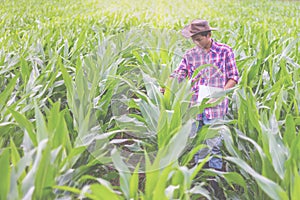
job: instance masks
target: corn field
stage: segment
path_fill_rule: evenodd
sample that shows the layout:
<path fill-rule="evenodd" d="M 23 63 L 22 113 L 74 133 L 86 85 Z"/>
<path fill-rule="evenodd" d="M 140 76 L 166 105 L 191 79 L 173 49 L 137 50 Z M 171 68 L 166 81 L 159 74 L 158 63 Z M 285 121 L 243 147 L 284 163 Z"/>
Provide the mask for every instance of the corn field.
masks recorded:
<path fill-rule="evenodd" d="M 0 48 L 0 200 L 35 199 L 143 199 L 147 200 L 178 199 L 218 199 L 214 191 L 208 189 L 210 179 L 214 179 L 222 190 L 226 199 L 299 199 L 300 187 L 300 3 L 296 1 L 248 0 L 241 1 L 227 0 L 195 0 L 185 1 L 157 0 L 152 1 L 64 0 L 41 1 L 35 0 L 3 0 L 1 5 Z M 195 18 L 207 19 L 212 27 L 219 27 L 212 36 L 215 40 L 230 45 L 234 51 L 241 82 L 221 96 L 230 99 L 229 112 L 222 124 L 217 127 L 204 126 L 196 137 L 189 137 L 196 114 L 204 110 L 207 104 L 190 106 L 191 84 L 188 80 L 180 83 L 168 77 L 176 69 L 185 51 L 194 45 L 191 41 L 183 38 L 180 33 L 182 28 Z M 215 134 L 220 128 L 224 138 L 223 159 L 227 170 L 202 169 L 209 156 L 196 166 L 190 166 L 195 151 L 205 147 L 202 143 L 205 138 Z M 164 94 L 159 91 L 162 86 L 168 88 Z"/>

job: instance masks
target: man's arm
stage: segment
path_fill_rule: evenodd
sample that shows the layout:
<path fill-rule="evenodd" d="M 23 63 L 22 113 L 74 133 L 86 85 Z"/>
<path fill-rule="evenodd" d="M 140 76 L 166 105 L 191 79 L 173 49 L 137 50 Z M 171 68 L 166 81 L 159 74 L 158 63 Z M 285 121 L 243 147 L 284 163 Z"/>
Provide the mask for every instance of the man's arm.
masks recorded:
<path fill-rule="evenodd" d="M 187 77 L 190 72 L 190 68 L 189 70 L 186 58 L 186 55 L 184 55 L 179 66 L 178 67 L 170 76 L 169 79 L 177 78 L 179 82 L 180 82 Z M 165 91 L 165 88 L 161 86 L 160 89 L 160 91 L 163 95 Z"/>
<path fill-rule="evenodd" d="M 235 86 L 236 85 L 236 81 L 232 79 L 229 79 L 224 87 L 224 90 L 229 89 Z"/>

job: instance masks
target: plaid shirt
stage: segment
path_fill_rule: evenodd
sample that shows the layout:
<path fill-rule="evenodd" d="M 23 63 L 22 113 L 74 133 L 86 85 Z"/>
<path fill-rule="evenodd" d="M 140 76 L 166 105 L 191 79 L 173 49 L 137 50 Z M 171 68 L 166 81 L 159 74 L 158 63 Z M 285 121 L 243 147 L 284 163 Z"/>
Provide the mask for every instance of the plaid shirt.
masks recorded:
<path fill-rule="evenodd" d="M 192 80 L 193 85 L 192 87 L 193 95 L 191 100 L 191 104 L 196 103 L 198 99 L 199 89 L 199 85 L 203 85 L 208 86 L 221 88 L 223 89 L 229 79 L 233 79 L 238 83 L 239 75 L 236 65 L 234 54 L 231 48 L 227 45 L 220 43 L 216 42 L 212 39 L 212 45 L 209 52 L 207 52 L 203 49 L 197 46 L 189 50 L 185 53 L 179 66 L 172 74 L 171 77 L 177 77 L 180 82 L 187 77 Z M 214 107 L 206 108 L 203 114 L 205 114 L 207 119 L 213 119 L 220 118 L 224 117 L 227 112 L 228 108 L 228 100 L 226 97 L 220 104 Z M 193 72 L 200 66 L 204 65 L 206 64 L 212 64 L 197 72 L 199 73 L 193 76 Z M 197 120 L 202 120 L 202 114 L 197 115 Z"/>

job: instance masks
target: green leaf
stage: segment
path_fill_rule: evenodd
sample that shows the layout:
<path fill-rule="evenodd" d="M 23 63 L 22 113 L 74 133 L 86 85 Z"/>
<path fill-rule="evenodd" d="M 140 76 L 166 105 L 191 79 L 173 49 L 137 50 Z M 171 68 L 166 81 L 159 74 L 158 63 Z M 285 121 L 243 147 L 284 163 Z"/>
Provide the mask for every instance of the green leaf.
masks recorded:
<path fill-rule="evenodd" d="M 247 190 L 248 191 L 246 182 L 241 174 L 240 174 L 236 172 L 222 172 L 214 170 L 210 170 L 214 173 L 215 173 L 224 178 L 232 188 L 234 187 L 233 184 L 237 184 L 243 187 L 244 191 L 246 192 L 243 192 L 247 194 Z"/>
<path fill-rule="evenodd" d="M 45 139 L 48 138 L 48 132 L 44 118 L 44 116 L 43 115 L 39 109 L 37 104 L 35 104 L 35 116 L 36 120 L 37 134 L 37 141 L 40 142 Z"/>
<path fill-rule="evenodd" d="M 291 179 L 291 199 L 298 199 L 299 197 L 300 180 L 300 176 L 298 168 L 296 165 L 294 165 L 293 170 L 293 179 Z"/>
<path fill-rule="evenodd" d="M 191 79 L 193 79 L 198 75 L 200 71 L 206 68 L 211 67 L 217 70 L 219 69 L 215 66 L 211 64 L 203 64 L 205 65 L 198 66 L 194 72 L 193 73 Z"/>
<path fill-rule="evenodd" d="M 70 168 L 75 164 L 86 149 L 86 146 L 80 146 L 78 147 L 72 148 L 68 155 L 61 163 L 60 168 L 64 168 L 62 167 L 67 164 L 66 168 L 67 167 L 71 167 Z"/>
<path fill-rule="evenodd" d="M 174 111 L 172 115 L 171 121 L 169 127 L 169 131 L 171 132 L 181 127 L 182 121 L 181 115 L 180 102 L 177 102 L 177 103 L 174 108 Z"/>
<path fill-rule="evenodd" d="M 130 199 L 138 199 L 138 194 L 139 178 L 139 166 L 140 164 L 138 163 L 130 179 Z"/>
<path fill-rule="evenodd" d="M 10 162 L 9 158 L 10 154 L 9 153 L 9 148 L 8 150 L 7 148 L 3 150 L 0 155 L 0 169 L 1 173 L 0 180 L 1 178 L 0 185 L 0 199 L 4 199 L 3 200 L 7 199 L 8 194 L 10 189 Z"/>
<path fill-rule="evenodd" d="M 203 167 L 209 160 L 210 159 L 210 155 L 207 155 L 205 158 L 192 169 L 192 173 L 190 177 L 191 181 L 192 180 L 197 176 L 199 172 Z"/>
<path fill-rule="evenodd" d="M 52 186 L 55 184 L 55 180 L 56 170 L 51 161 L 55 159 L 56 158 L 55 154 L 51 155 L 51 144 L 49 141 L 46 146 L 42 153 L 42 157 L 38 166 L 35 178 L 35 182 L 34 185 L 35 187 L 33 195 L 33 199 L 52 199 L 54 195 L 52 190 Z"/>
<path fill-rule="evenodd" d="M 268 152 L 265 154 L 269 153 L 270 154 L 270 158 L 272 161 L 273 166 L 276 172 L 282 180 L 284 178 L 285 170 L 284 164 L 288 157 L 289 153 L 288 149 L 284 146 L 283 142 L 279 134 L 279 130 L 278 123 L 275 116 L 275 111 L 272 112 L 274 113 L 270 116 L 269 121 L 270 125 L 261 123 L 262 131 L 263 129 L 262 134 L 265 141 L 264 144 L 269 146 Z"/>
<path fill-rule="evenodd" d="M 121 198 L 113 191 L 109 189 L 103 185 L 97 184 L 92 184 L 90 187 L 90 188 L 92 192 L 91 194 L 95 196 L 95 198 L 92 198 L 96 200 L 101 199 L 105 199 L 116 200 L 123 199 Z"/>
<path fill-rule="evenodd" d="M 66 122 L 64 116 L 64 111 L 61 112 L 59 111 L 60 107 L 60 102 L 57 102 L 53 104 L 49 114 L 47 118 L 48 120 L 48 129 L 50 135 L 49 136 L 52 141 L 52 149 L 54 149 L 60 146 L 61 144 L 64 148 L 65 147 L 70 150 L 71 146 L 71 142 L 69 136 L 69 131 L 68 131 Z"/>
<path fill-rule="evenodd" d="M 6 104 L 9 97 L 11 96 L 12 92 L 13 91 L 16 84 L 17 79 L 19 78 L 19 74 L 16 74 L 10 82 L 6 85 L 4 90 L 2 92 L 1 90 L 0 101 L 0 110 L 2 110 L 2 109 Z"/>
<path fill-rule="evenodd" d="M 158 121 L 157 121 L 159 118 L 159 110 L 157 106 L 155 105 L 150 101 L 146 102 L 142 100 L 141 100 L 137 102 L 139 106 L 143 116 L 144 117 L 147 124 L 147 126 L 151 131 L 156 132 L 157 126 Z"/>
<path fill-rule="evenodd" d="M 157 140 L 158 148 L 162 148 L 169 138 L 169 136 L 165 134 L 167 134 L 169 133 L 168 116 L 168 111 L 167 111 L 162 108 L 160 111 L 160 115 L 158 120 L 157 133 Z"/>
<path fill-rule="evenodd" d="M 74 187 L 66 186 L 54 185 L 52 188 L 64 191 L 73 192 L 71 193 L 77 194 L 79 195 L 83 193 L 82 190 Z M 95 199 L 97 198 L 93 195 L 88 193 L 84 193 L 84 196 L 90 199 Z"/>
<path fill-rule="evenodd" d="M 299 189 L 298 191 L 300 178 L 299 175 L 299 162 L 296 161 L 300 159 L 300 148 L 299 150 L 300 142 L 300 138 L 298 135 L 292 142 L 290 145 L 290 156 L 288 160 L 287 160 L 285 164 L 286 170 L 284 184 L 285 182 L 285 185 L 289 186 L 290 192 L 290 194 L 292 197 L 296 197 L 298 195 Z M 294 198 L 290 198 L 293 199 L 295 199 Z"/>
<path fill-rule="evenodd" d="M 73 105 L 73 100 L 74 90 L 72 82 L 72 78 L 71 77 L 67 71 L 65 67 L 61 62 L 61 59 L 58 59 L 58 66 L 59 66 L 62 73 L 63 78 L 65 86 L 66 86 L 67 92 L 68 103 L 69 105 Z"/>
<path fill-rule="evenodd" d="M 36 135 L 35 133 L 33 124 L 27 119 L 25 115 L 23 115 L 15 110 L 9 109 L 9 110 L 16 121 L 21 127 L 21 128 L 25 128 L 34 146 L 37 146 L 37 140 Z"/>
<path fill-rule="evenodd" d="M 145 155 L 146 171 L 146 176 L 145 191 L 145 195 L 146 199 L 153 199 L 153 192 L 156 186 L 157 182 L 159 178 L 160 172 L 159 167 L 157 163 L 153 163 L 153 165 L 150 161 L 148 154 L 145 151 Z"/>
<path fill-rule="evenodd" d="M 193 120 L 190 120 L 180 128 L 176 134 L 174 134 L 174 135 L 166 145 L 166 146 L 159 150 L 158 154 L 155 161 L 160 163 L 160 168 L 165 167 L 178 160 L 178 158 L 183 154 L 184 150 L 186 147 L 189 136 L 189 134 L 191 131 Z"/>
<path fill-rule="evenodd" d="M 150 77 L 148 74 L 142 73 L 148 97 L 150 98 L 155 105 L 159 105 L 159 98 L 158 89 L 156 85 L 155 84 L 156 80 L 155 79 Z"/>
<path fill-rule="evenodd" d="M 28 80 L 30 77 L 30 67 L 29 67 L 27 62 L 26 59 L 27 58 L 21 57 L 20 58 L 20 67 L 22 68 L 20 68 L 22 80 L 23 80 L 26 85 L 28 81 Z"/>
<path fill-rule="evenodd" d="M 130 117 L 125 115 L 123 115 L 119 117 L 115 117 L 115 121 L 116 120 L 118 125 L 121 129 L 135 133 L 143 134 L 148 132 L 148 130 L 144 123 L 135 118 Z M 141 138 L 144 135 L 140 135 Z M 145 135 L 146 137 L 146 134 Z"/>
<path fill-rule="evenodd" d="M 285 178 L 284 177 L 285 172 L 285 168 L 284 166 L 286 161 L 289 154 L 288 150 L 284 145 L 281 139 L 278 135 L 274 135 L 270 137 L 269 136 L 270 144 L 270 152 L 272 156 L 272 162 L 275 170 L 281 179 Z"/>
<path fill-rule="evenodd" d="M 283 140 L 285 144 L 285 145 L 290 146 L 291 146 L 291 145 L 294 140 L 296 136 L 296 125 L 294 121 L 293 116 L 290 114 L 288 114 L 285 120 L 285 131 L 283 136 Z"/>
<path fill-rule="evenodd" d="M 256 151 L 259 155 L 261 159 L 262 163 L 261 171 L 261 175 L 268 177 L 272 179 L 277 177 L 273 169 L 274 167 L 270 161 L 267 157 L 265 152 L 259 144 L 254 140 L 244 135 L 240 132 L 237 130 L 236 130 L 238 133 L 239 134 L 238 137 L 244 140 L 249 142 L 255 147 Z M 267 153 L 269 153 L 268 148 L 266 151 L 268 151 Z M 241 157 L 240 157 L 241 159 L 243 158 Z"/>
<path fill-rule="evenodd" d="M 226 181 L 233 187 L 232 184 L 233 183 L 237 184 L 241 186 L 242 186 L 245 191 L 246 194 L 247 192 L 246 193 L 247 189 L 246 181 L 244 179 L 239 173 L 235 172 L 226 172 L 228 173 L 224 173 L 223 175 Z"/>
<path fill-rule="evenodd" d="M 43 152 L 42 154 L 44 148 L 46 148 L 48 144 L 48 140 L 46 139 L 40 142 L 39 142 L 37 147 L 27 154 L 24 160 L 23 159 L 19 162 L 23 165 L 25 164 L 27 165 L 31 165 L 32 167 L 28 171 L 21 184 L 22 190 L 23 195 L 27 197 L 28 198 L 32 198 L 32 193 L 34 190 L 34 185 L 36 177 L 36 173 L 37 173 L 40 162 L 42 158 Z M 32 152 L 35 152 L 36 154 L 35 159 L 31 160 Z"/>
<path fill-rule="evenodd" d="M 166 200 L 168 199 L 165 193 L 166 187 L 166 185 L 169 179 L 169 175 L 172 170 L 172 169 L 171 165 L 164 168 L 163 169 L 160 173 L 158 177 L 159 178 L 155 180 L 155 187 L 153 191 L 152 190 L 153 195 L 153 199 L 157 199 Z M 162 169 L 158 169 L 156 170 L 160 170 Z"/>
<path fill-rule="evenodd" d="M 278 59 L 280 60 L 285 57 L 293 50 L 294 46 L 298 43 L 300 39 L 298 38 L 294 39 L 291 43 L 290 41 L 289 44 L 282 50 L 281 57 Z"/>
<path fill-rule="evenodd" d="M 130 181 L 131 177 L 129 168 L 127 166 L 123 161 L 120 154 L 117 150 L 118 149 L 114 149 L 112 152 L 112 160 L 114 164 L 114 165 L 118 171 L 120 175 L 120 187 L 123 192 L 124 196 L 127 198 L 131 197 L 130 196 Z"/>
<path fill-rule="evenodd" d="M 10 138 L 10 142 L 11 156 L 11 162 L 13 166 L 16 166 L 20 159 L 20 156 L 18 151 L 12 138 Z"/>
<path fill-rule="evenodd" d="M 271 198 L 277 200 L 288 200 L 288 196 L 286 192 L 276 183 L 265 177 L 261 175 L 254 170 L 243 160 L 238 158 L 232 157 L 225 157 L 225 159 L 234 163 L 254 178 L 258 184 L 261 189 Z"/>

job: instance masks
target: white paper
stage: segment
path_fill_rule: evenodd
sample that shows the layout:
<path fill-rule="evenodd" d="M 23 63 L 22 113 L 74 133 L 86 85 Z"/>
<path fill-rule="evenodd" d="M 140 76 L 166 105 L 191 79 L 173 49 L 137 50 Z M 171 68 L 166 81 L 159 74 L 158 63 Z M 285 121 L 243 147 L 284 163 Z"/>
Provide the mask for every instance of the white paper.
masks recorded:
<path fill-rule="evenodd" d="M 198 103 L 201 103 L 204 98 L 208 98 L 214 94 L 215 93 L 220 92 L 224 90 L 223 88 L 213 87 L 201 85 L 199 85 L 198 99 Z"/>

